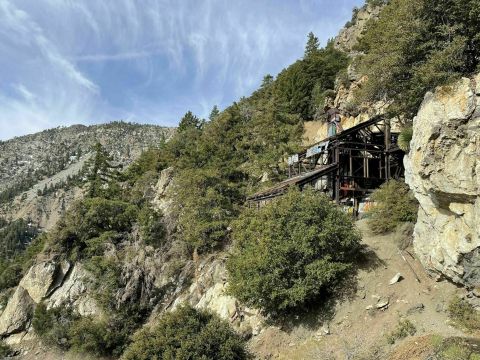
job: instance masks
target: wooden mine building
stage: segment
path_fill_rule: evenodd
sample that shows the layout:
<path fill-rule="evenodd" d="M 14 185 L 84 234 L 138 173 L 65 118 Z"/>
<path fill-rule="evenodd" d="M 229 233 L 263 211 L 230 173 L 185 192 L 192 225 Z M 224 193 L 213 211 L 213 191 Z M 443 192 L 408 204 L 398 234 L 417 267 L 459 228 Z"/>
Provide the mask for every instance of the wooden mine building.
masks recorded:
<path fill-rule="evenodd" d="M 289 157 L 288 179 L 268 189 L 258 192 L 249 198 L 250 205 L 258 207 L 285 193 L 289 187 L 296 186 L 301 190 L 309 186 L 328 195 L 338 203 L 348 203 L 356 209 L 361 200 L 387 180 L 404 176 L 403 158 L 404 152 L 397 146 L 398 134 L 391 131 L 390 121 L 382 116 L 378 116 L 323 140 L 313 145 L 299 153 Z"/>

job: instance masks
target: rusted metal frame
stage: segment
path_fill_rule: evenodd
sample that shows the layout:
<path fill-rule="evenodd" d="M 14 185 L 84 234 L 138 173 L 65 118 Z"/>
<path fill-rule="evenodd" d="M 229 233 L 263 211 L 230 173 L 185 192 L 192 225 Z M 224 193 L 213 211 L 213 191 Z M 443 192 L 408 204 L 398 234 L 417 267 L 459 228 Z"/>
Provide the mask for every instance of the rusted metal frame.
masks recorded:
<path fill-rule="evenodd" d="M 332 142 L 337 140 L 342 139 L 346 136 L 354 134 L 360 130 L 367 128 L 368 128 L 373 125 L 380 122 L 385 119 L 384 118 L 382 114 L 378 116 L 373 118 L 363 123 L 357 125 L 351 128 L 347 129 L 340 133 L 330 137 L 328 137 L 311 145 L 312 146 L 313 146 L 317 145 L 326 141 Z M 358 129 L 354 129 L 359 126 L 361 127 Z M 370 134 L 374 134 L 370 131 L 369 129 Z"/>

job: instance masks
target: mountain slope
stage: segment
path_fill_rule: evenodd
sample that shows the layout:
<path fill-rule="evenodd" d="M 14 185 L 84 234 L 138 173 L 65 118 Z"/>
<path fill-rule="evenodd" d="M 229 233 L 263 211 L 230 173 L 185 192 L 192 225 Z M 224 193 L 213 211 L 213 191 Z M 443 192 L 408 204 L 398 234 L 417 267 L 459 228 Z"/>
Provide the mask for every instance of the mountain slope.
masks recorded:
<path fill-rule="evenodd" d="M 79 198 L 81 191 L 78 187 L 72 186 L 72 180 L 78 175 L 85 163 L 92 156 L 92 147 L 99 141 L 118 165 L 125 167 L 138 157 L 143 151 L 151 147 L 158 147 L 163 140 L 169 140 L 175 129 L 151 125 L 143 125 L 120 122 L 108 123 L 110 124 L 88 126 L 80 125 L 51 129 L 38 133 L 0 142 L 0 216 L 13 219 L 22 218 L 30 218 L 42 228 L 51 228 L 73 199 Z"/>
<path fill-rule="evenodd" d="M 143 125 L 120 122 L 115 122 L 110 124 L 89 126 L 77 125 L 46 130 L 35 134 L 19 137 L 6 141 L 0 142 L 0 200 L 8 201 L 7 190 L 15 194 L 28 189 L 42 179 L 52 176 L 79 163 L 87 157 L 96 142 L 100 142 L 111 155 L 121 164 L 126 165 L 136 158 L 144 150 L 152 146 L 157 146 L 163 137 L 168 138 L 173 134 L 173 129 L 150 125 Z"/>

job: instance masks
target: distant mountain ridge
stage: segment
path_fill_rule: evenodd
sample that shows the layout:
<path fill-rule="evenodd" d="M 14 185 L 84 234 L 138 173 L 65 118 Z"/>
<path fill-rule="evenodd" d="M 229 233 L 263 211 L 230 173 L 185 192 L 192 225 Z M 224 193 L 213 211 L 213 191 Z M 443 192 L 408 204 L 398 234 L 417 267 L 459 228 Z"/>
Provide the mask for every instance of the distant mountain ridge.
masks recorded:
<path fill-rule="evenodd" d="M 115 122 L 106 124 L 89 126 L 81 125 L 76 125 L 51 129 L 29 135 L 18 137 L 5 141 L 0 141 L 0 203 L 8 202 L 13 197 L 29 189 L 38 182 L 54 175 L 77 164 L 87 157 L 92 147 L 96 142 L 100 142 L 119 164 L 126 165 L 135 159 L 143 150 L 153 146 L 158 146 L 162 140 L 170 138 L 174 132 L 174 128 L 170 128 L 153 125 L 144 125 L 122 122 Z"/>

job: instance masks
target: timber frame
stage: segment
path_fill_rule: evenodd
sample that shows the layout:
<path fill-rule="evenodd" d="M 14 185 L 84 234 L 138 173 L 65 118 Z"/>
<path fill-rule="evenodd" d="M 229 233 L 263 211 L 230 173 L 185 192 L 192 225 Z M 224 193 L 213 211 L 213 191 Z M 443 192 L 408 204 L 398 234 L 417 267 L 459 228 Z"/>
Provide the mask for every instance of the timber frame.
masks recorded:
<path fill-rule="evenodd" d="M 398 134 L 391 131 L 390 120 L 382 116 L 377 116 L 371 119 L 323 140 L 288 158 L 288 179 L 270 188 L 257 193 L 247 199 L 251 205 L 261 206 L 272 199 L 285 193 L 290 186 L 296 186 L 301 190 L 309 186 L 328 195 L 339 204 L 347 199 L 353 200 L 353 206 L 358 206 L 358 201 L 390 179 L 403 177 L 404 173 L 403 161 L 404 153 L 397 145 Z"/>

